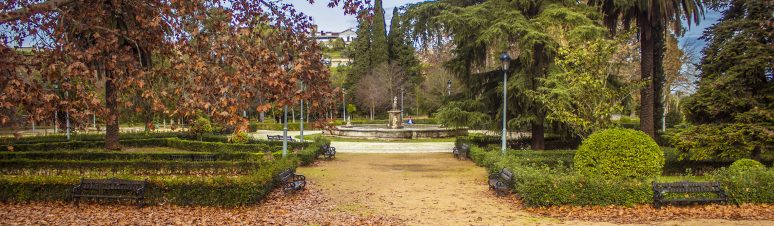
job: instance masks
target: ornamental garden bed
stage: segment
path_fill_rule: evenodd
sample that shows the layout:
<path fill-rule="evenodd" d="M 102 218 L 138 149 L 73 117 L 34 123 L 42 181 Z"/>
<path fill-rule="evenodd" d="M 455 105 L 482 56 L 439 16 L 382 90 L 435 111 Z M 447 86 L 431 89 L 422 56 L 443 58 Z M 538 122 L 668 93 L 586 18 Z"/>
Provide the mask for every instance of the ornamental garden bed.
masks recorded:
<path fill-rule="evenodd" d="M 0 201 L 11 202 L 44 201 L 71 201 L 71 188 L 82 178 L 114 178 L 136 180 L 148 179 L 149 185 L 145 193 L 147 204 L 159 204 L 239 206 L 257 203 L 277 184 L 277 174 L 282 170 L 309 163 L 315 159 L 322 145 L 330 144 L 328 140 L 318 139 L 311 142 L 289 144 L 290 154 L 287 158 L 282 158 L 281 147 L 274 142 L 251 141 L 245 144 L 226 143 L 227 138 L 222 136 L 208 136 L 207 141 L 192 140 L 189 136 L 171 133 L 153 133 L 146 135 L 122 134 L 122 146 L 130 151 L 101 151 L 102 141 L 90 136 L 78 136 L 78 140 L 66 141 L 57 136 L 24 138 L 20 140 L 3 140 L 0 149 Z"/>
<path fill-rule="evenodd" d="M 727 169 L 731 162 L 707 162 L 703 165 L 700 163 L 677 160 L 671 149 L 665 149 L 666 160 L 661 174 L 653 178 L 634 179 L 618 178 L 614 179 L 578 173 L 573 167 L 575 150 L 536 151 L 530 150 L 509 150 L 502 156 L 499 149 L 482 147 L 471 141 L 475 137 L 462 137 L 456 141 L 458 147 L 464 143 L 471 145 L 469 158 L 478 165 L 485 167 L 492 173 L 498 172 L 503 168 L 509 168 L 514 175 L 513 192 L 525 207 L 574 206 L 605 206 L 612 205 L 623 206 L 648 205 L 653 203 L 653 195 L 652 182 L 697 181 L 719 181 L 729 197 L 730 203 L 774 203 L 774 169 L 768 168 L 740 171 Z M 689 194 L 699 198 L 709 194 Z M 691 170 L 698 165 L 704 170 Z M 770 165 L 770 159 L 763 164 Z"/>

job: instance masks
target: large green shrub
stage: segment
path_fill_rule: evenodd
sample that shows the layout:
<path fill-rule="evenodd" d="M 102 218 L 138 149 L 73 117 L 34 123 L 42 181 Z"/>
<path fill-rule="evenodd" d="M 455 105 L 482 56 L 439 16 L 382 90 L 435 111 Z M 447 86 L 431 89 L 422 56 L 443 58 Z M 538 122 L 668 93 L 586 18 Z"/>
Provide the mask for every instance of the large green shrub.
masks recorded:
<path fill-rule="evenodd" d="M 579 148 L 574 157 L 574 167 L 577 172 L 585 176 L 594 177 L 600 176 L 610 178 L 654 178 L 661 174 L 665 161 L 664 154 L 654 140 L 642 132 L 629 129 L 608 129 L 594 133 L 585 140 Z"/>
<path fill-rule="evenodd" d="M 733 162 L 729 168 L 729 170 L 738 171 L 747 171 L 765 169 L 765 166 L 761 163 L 757 161 L 750 159 L 740 159 L 734 162 Z"/>

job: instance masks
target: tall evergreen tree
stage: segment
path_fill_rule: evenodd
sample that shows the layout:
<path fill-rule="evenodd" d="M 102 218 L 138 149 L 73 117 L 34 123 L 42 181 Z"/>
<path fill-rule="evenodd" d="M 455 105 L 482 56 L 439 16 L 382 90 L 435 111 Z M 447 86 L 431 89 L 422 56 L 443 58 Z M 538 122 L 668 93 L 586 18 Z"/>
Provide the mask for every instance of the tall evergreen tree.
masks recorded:
<path fill-rule="evenodd" d="M 367 16 L 368 10 L 362 10 L 359 14 L 357 36 L 352 42 L 349 49 L 352 62 L 351 67 L 345 79 L 344 88 L 348 90 L 352 90 L 352 88 L 360 79 L 363 75 L 367 74 L 372 66 L 371 53 L 370 54 L 371 42 L 371 23 Z"/>
<path fill-rule="evenodd" d="M 406 36 L 406 29 L 402 23 L 400 10 L 396 7 L 393 11 L 393 16 L 391 20 L 390 29 L 388 37 L 388 59 L 390 63 L 395 63 L 401 67 L 405 74 L 406 87 L 417 85 L 421 79 L 420 72 L 421 68 L 420 63 L 415 54 L 416 50 L 411 39 Z"/>
<path fill-rule="evenodd" d="M 372 67 L 380 64 L 388 62 L 388 51 L 387 36 L 385 20 L 384 14 L 384 10 L 382 7 L 382 0 L 376 0 L 374 6 L 374 14 L 372 19 L 371 38 L 370 53 L 371 63 Z"/>
<path fill-rule="evenodd" d="M 705 30 L 702 38 L 709 43 L 703 51 L 704 55 L 701 64 L 702 71 L 697 92 L 685 100 L 683 105 L 688 121 L 695 124 L 678 135 L 676 147 L 688 153 L 691 159 L 726 159 L 747 158 L 760 159 L 764 152 L 774 151 L 774 136 L 771 131 L 774 126 L 774 48 L 774 34 L 771 29 L 771 12 L 774 12 L 774 6 L 770 2 L 757 0 L 713 0 L 708 4 L 710 8 L 717 10 L 724 9 L 722 18 L 718 23 Z"/>

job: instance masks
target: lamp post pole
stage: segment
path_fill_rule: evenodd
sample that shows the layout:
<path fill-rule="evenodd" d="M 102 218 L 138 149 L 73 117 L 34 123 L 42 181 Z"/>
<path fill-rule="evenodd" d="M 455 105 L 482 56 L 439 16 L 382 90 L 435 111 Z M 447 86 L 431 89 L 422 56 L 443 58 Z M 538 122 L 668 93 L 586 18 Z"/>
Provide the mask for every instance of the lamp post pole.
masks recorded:
<path fill-rule="evenodd" d="M 400 89 L 401 93 L 401 107 L 400 120 L 402 121 L 404 117 L 404 88 L 401 87 Z"/>
<path fill-rule="evenodd" d="M 450 78 L 447 82 L 447 95 L 450 96 L 451 94 L 451 90 L 452 82 Z"/>
<path fill-rule="evenodd" d="M 303 96 L 300 101 L 301 101 L 300 114 L 300 142 L 304 142 L 304 103 Z M 304 86 L 303 81 L 300 80 L 301 90 L 303 94 Z"/>
<path fill-rule="evenodd" d="M 346 105 L 346 91 L 343 91 L 342 101 L 344 102 L 342 102 L 343 108 L 343 117 L 345 123 L 347 121 L 346 110 L 347 112 Z"/>
<path fill-rule="evenodd" d="M 503 64 L 503 104 L 502 119 L 502 123 L 501 152 L 504 156 L 506 154 L 507 144 L 506 146 L 507 140 L 507 73 L 510 57 L 507 52 L 503 52 L 500 57 L 500 59 Z"/>
<path fill-rule="evenodd" d="M 283 158 L 285 158 L 286 157 L 288 153 L 287 146 L 287 140 L 288 126 L 287 119 L 288 111 L 288 107 L 286 104 L 284 107 L 283 127 L 283 136 L 282 141 L 283 139 L 282 154 Z"/>

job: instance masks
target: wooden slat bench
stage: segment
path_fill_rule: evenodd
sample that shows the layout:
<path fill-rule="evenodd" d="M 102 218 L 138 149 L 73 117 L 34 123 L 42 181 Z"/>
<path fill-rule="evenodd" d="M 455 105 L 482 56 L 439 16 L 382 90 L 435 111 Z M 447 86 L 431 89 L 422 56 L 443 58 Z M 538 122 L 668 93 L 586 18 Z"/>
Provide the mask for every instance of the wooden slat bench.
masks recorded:
<path fill-rule="evenodd" d="M 321 154 L 327 158 L 328 159 L 330 159 L 335 158 L 336 152 L 336 148 L 328 145 L 322 145 L 321 148 Z"/>
<path fill-rule="evenodd" d="M 684 182 L 662 183 L 653 182 L 654 200 L 653 204 L 655 208 L 659 208 L 665 204 L 683 204 L 681 205 L 694 204 L 721 203 L 727 203 L 728 199 L 727 195 L 721 186 L 719 182 Z M 716 197 L 677 198 L 670 199 L 665 196 L 670 193 L 684 194 L 695 193 L 710 193 Z"/>
<path fill-rule="evenodd" d="M 72 190 L 72 196 L 77 206 L 81 198 L 108 199 L 131 199 L 137 202 L 138 207 L 143 207 L 144 193 L 148 185 L 147 179 L 143 181 L 112 178 L 108 179 L 90 179 L 82 178 L 79 184 L 75 185 Z"/>
<path fill-rule="evenodd" d="M 216 157 L 215 155 L 211 155 L 191 154 L 181 154 L 179 155 L 170 155 L 166 158 L 171 161 L 216 161 Z"/>
<path fill-rule="evenodd" d="M 270 141 L 283 141 L 283 136 L 281 135 L 267 135 L 267 139 Z M 290 142 L 296 142 L 296 140 L 290 136 L 285 136 L 285 139 Z"/>
<path fill-rule="evenodd" d="M 510 191 L 514 183 L 513 178 L 513 174 L 508 168 L 503 168 L 499 173 L 491 174 L 488 181 L 489 188 L 494 190 L 499 195 L 503 195 Z"/>
<path fill-rule="evenodd" d="M 296 191 L 304 189 L 306 184 L 305 176 L 296 174 L 294 169 L 289 168 L 284 170 L 278 175 L 281 185 L 283 189 L 283 192 L 287 193 L 292 191 Z"/>
<path fill-rule="evenodd" d="M 459 148 L 455 146 L 453 149 L 453 155 L 457 158 L 461 159 L 468 158 L 469 149 L 470 149 L 468 144 L 461 144 Z"/>

